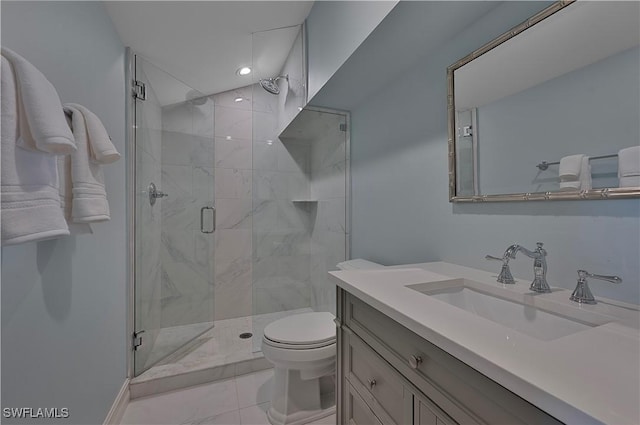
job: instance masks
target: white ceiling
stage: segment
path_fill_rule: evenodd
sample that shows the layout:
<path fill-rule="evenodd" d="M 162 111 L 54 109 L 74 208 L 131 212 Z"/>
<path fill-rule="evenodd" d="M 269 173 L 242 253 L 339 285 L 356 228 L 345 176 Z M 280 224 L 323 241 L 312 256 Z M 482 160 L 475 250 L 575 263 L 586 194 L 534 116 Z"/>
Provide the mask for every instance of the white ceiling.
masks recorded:
<path fill-rule="evenodd" d="M 314 1 L 105 1 L 105 6 L 123 43 L 164 71 L 172 75 L 203 94 L 212 94 L 248 85 L 260 78 L 276 75 L 281 69 L 297 33 L 291 29 L 261 33 L 259 32 L 302 24 L 312 7 Z M 170 104 L 185 100 L 183 90 L 154 87 L 162 104 Z M 248 77 L 236 76 L 236 70 L 242 66 L 251 66 L 260 71 Z M 254 57 L 260 57 L 260 63 L 252 64 L 252 48 L 253 44 L 270 52 L 266 54 L 255 53 Z"/>

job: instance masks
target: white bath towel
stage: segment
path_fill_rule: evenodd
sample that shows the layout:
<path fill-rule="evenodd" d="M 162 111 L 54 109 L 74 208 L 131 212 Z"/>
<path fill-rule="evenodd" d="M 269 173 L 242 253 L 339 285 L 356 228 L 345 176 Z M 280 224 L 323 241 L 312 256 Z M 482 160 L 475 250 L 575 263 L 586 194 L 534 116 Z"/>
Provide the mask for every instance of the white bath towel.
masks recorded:
<path fill-rule="evenodd" d="M 90 157 L 92 161 L 102 164 L 108 164 L 117 161 L 120 157 L 119 151 L 118 153 L 101 121 L 95 114 L 85 107 L 81 105 L 73 103 L 65 105 L 79 110 L 83 114 L 87 130 L 89 146 Z"/>
<path fill-rule="evenodd" d="M 636 176 L 640 176 L 640 146 L 634 146 L 622 149 L 618 153 L 618 176 L 619 178 Z"/>
<path fill-rule="evenodd" d="M 77 104 L 65 104 L 65 110 L 71 114 L 71 124 L 76 142 L 77 150 L 66 159 L 60 161 L 60 169 L 64 171 L 61 186 L 61 202 L 65 212 L 65 216 L 70 223 L 90 223 L 110 220 L 110 214 L 104 182 L 104 176 L 101 163 L 93 159 L 91 153 L 91 145 L 97 145 L 102 153 L 98 156 L 104 161 L 112 162 L 119 158 L 119 154 L 109 139 L 107 133 L 99 119 L 84 107 L 78 108 Z M 87 120 L 87 112 L 92 116 Z M 91 125 L 87 124 L 91 121 Z"/>
<path fill-rule="evenodd" d="M 9 49 L 2 47 L 1 53 L 10 63 L 14 71 L 17 91 L 17 101 L 19 132 L 16 144 L 24 149 L 37 150 L 54 154 L 65 154 L 73 152 L 75 148 L 74 138 L 66 122 L 59 97 L 54 87 L 39 70 L 25 59 Z"/>
<path fill-rule="evenodd" d="M 591 167 L 589 160 L 589 157 L 583 154 L 578 154 L 565 157 L 562 158 L 560 162 L 560 191 L 588 190 L 592 188 Z M 576 162 L 579 166 L 576 172 Z"/>
<path fill-rule="evenodd" d="M 2 55 L 0 72 L 1 88 L 1 123 L 0 141 L 1 147 L 1 171 L 0 186 L 1 232 L 2 246 L 52 238 L 70 234 L 60 207 L 58 184 L 57 161 L 55 156 L 37 149 L 29 150 L 20 147 L 16 144 L 20 134 L 17 80 L 13 67 L 7 58 Z M 61 115 L 63 108 L 58 104 Z"/>
<path fill-rule="evenodd" d="M 84 234 L 91 234 L 93 231 L 89 223 L 73 223 L 72 216 L 72 193 L 71 164 L 71 155 L 66 155 L 64 156 L 58 156 L 59 189 L 60 201 L 60 206 L 62 210 L 71 235 Z M 72 125 L 71 114 L 66 114 L 67 121 L 70 129 Z"/>

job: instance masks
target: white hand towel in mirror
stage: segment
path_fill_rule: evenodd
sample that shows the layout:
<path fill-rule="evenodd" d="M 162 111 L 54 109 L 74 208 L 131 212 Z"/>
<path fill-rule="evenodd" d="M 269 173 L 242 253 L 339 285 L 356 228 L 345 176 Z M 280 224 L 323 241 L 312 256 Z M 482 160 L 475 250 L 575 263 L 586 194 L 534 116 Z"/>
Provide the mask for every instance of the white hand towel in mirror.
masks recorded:
<path fill-rule="evenodd" d="M 620 188 L 629 187 L 640 187 L 640 175 L 636 176 L 628 176 L 619 178 L 619 186 Z"/>
<path fill-rule="evenodd" d="M 622 149 L 618 153 L 618 177 L 620 178 L 634 176 L 640 176 L 640 146 L 634 146 Z"/>
<path fill-rule="evenodd" d="M 582 163 L 580 174 L 580 190 L 588 190 L 592 189 L 592 184 L 591 167 L 589 157 L 583 156 L 581 163 Z"/>
<path fill-rule="evenodd" d="M 576 191 L 581 189 L 581 181 L 579 180 L 573 180 L 575 181 L 560 182 L 560 191 Z"/>
<path fill-rule="evenodd" d="M 581 154 L 577 154 L 575 155 L 571 155 L 561 158 L 559 166 L 559 175 L 562 181 L 566 182 L 575 180 L 579 180 L 582 167 L 582 161 L 585 155 Z"/>
<path fill-rule="evenodd" d="M 25 59 L 9 49 L 2 47 L 1 53 L 10 63 L 15 73 L 16 84 L 19 127 L 19 133 L 16 144 L 24 149 L 35 150 L 60 155 L 75 152 L 75 145 L 74 138 L 67 124 L 59 97 L 55 88 L 38 69 Z"/>

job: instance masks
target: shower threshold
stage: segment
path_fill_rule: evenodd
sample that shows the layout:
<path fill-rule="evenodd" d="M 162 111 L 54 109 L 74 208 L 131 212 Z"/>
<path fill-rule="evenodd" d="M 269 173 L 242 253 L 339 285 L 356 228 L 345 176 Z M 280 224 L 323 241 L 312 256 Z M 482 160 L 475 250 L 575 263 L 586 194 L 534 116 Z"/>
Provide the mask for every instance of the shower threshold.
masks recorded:
<path fill-rule="evenodd" d="M 132 399 L 232 377 L 270 368 L 272 367 L 260 351 L 263 332 L 266 325 L 282 317 L 313 311 L 309 308 L 298 309 L 216 321 L 213 327 L 167 358 L 131 380 L 130 391 Z M 241 338 L 240 335 L 248 332 L 253 333 L 253 338 Z"/>

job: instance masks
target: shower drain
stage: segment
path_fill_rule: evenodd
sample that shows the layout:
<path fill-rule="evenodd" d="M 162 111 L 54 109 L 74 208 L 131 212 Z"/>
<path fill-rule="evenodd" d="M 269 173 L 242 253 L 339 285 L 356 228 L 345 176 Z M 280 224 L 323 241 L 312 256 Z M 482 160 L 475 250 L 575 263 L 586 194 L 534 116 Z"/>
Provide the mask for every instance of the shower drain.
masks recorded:
<path fill-rule="evenodd" d="M 253 335 L 253 334 L 249 332 L 244 332 L 246 333 L 242 333 L 238 336 L 242 339 L 247 339 L 252 337 Z"/>

